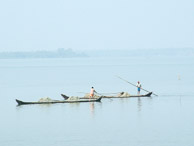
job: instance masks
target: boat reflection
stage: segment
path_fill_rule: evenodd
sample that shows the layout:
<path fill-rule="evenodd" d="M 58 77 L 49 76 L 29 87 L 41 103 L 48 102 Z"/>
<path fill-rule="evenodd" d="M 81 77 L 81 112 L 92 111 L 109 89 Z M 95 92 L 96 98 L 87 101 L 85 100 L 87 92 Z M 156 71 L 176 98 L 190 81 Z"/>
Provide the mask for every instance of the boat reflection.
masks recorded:
<path fill-rule="evenodd" d="M 138 112 L 142 111 L 141 110 L 142 104 L 141 99 L 139 96 L 137 102 Z"/>
<path fill-rule="evenodd" d="M 90 111 L 93 115 L 94 113 L 94 109 L 95 107 L 93 102 L 91 102 L 90 105 Z"/>
<path fill-rule="evenodd" d="M 142 109 L 142 105 L 143 107 L 142 102 L 142 98 L 140 97 L 138 97 L 137 100 L 137 109 L 139 113 Z M 152 97 L 147 97 L 149 98 L 143 98 L 144 101 L 145 100 L 150 103 L 148 104 L 151 104 Z"/>

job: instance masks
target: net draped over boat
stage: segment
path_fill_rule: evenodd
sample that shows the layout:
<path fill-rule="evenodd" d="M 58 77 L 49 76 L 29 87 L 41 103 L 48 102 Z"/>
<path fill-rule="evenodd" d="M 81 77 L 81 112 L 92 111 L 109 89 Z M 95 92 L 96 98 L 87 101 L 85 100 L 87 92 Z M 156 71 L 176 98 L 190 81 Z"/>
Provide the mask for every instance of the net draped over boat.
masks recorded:
<path fill-rule="evenodd" d="M 72 96 L 67 99 L 68 100 L 79 100 L 79 97 L 75 96 Z"/>
<path fill-rule="evenodd" d="M 48 97 L 43 97 L 45 98 L 41 98 L 38 102 L 52 102 L 53 100 L 52 99 Z"/>
<path fill-rule="evenodd" d="M 86 93 L 84 96 L 85 98 L 89 98 L 90 97 L 90 93 Z M 98 98 L 100 97 L 94 94 L 95 95 L 91 98 Z"/>
<path fill-rule="evenodd" d="M 118 93 L 109 93 L 109 96 L 110 95 L 118 97 L 126 97 L 131 95 L 127 92 L 120 92 Z M 87 92 L 84 97 L 87 98 L 91 97 L 90 96 L 89 92 L 88 94 Z M 93 97 L 94 98 L 98 98 L 101 97 L 95 94 Z M 106 97 L 108 94 L 108 93 L 107 92 Z M 102 94 L 103 94 L 103 93 L 102 92 Z M 104 92 L 104 94 L 105 94 L 105 93 Z"/>
<path fill-rule="evenodd" d="M 127 92 L 122 92 L 122 95 L 121 93 L 117 96 L 120 97 L 126 97 L 131 95 Z"/>

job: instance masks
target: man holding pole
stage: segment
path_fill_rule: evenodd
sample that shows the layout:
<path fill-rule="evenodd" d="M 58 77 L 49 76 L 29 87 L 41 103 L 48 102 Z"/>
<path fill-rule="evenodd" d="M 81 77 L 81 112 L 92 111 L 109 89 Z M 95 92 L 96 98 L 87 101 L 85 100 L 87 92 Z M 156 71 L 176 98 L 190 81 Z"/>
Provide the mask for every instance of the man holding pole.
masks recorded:
<path fill-rule="evenodd" d="M 138 80 L 136 87 L 137 85 L 137 90 L 138 90 L 137 94 L 140 95 L 141 85 L 139 81 Z"/>
<path fill-rule="evenodd" d="M 94 97 L 94 93 L 98 93 L 94 90 L 94 87 L 91 87 L 90 96 L 90 98 L 93 98 Z"/>
<path fill-rule="evenodd" d="M 133 84 L 126 80 L 118 76 L 117 77 L 126 82 L 132 85 L 137 87 L 138 89 L 138 95 L 140 95 L 140 91 L 141 89 L 147 92 L 151 93 L 156 96 L 158 96 L 158 95 L 151 92 L 142 88 L 140 82 L 138 81 L 137 85 Z"/>

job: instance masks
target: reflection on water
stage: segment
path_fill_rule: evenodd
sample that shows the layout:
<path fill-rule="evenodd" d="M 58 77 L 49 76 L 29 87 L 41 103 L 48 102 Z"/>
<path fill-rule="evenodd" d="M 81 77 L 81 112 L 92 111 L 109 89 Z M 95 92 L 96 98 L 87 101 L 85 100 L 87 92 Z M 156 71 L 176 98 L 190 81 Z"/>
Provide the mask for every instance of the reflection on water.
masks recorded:
<path fill-rule="evenodd" d="M 137 97 L 137 105 L 138 111 L 139 113 L 142 109 L 142 105 L 143 106 L 142 100 L 144 100 L 148 102 L 150 105 L 152 102 L 152 97 Z"/>
<path fill-rule="evenodd" d="M 141 97 L 138 97 L 137 103 L 138 111 L 141 111 L 141 107 L 142 105 L 141 101 Z"/>
<path fill-rule="evenodd" d="M 90 104 L 90 111 L 93 115 L 94 113 L 94 107 L 95 109 L 94 104 L 92 101 Z"/>

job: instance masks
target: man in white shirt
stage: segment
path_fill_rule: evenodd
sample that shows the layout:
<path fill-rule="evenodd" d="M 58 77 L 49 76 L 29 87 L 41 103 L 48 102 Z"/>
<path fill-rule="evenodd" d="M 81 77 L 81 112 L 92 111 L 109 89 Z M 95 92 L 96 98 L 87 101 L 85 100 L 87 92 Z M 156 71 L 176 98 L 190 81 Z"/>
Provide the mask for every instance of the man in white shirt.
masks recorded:
<path fill-rule="evenodd" d="M 137 90 L 138 90 L 137 94 L 140 95 L 141 85 L 139 81 L 138 80 L 136 87 L 137 85 Z"/>

